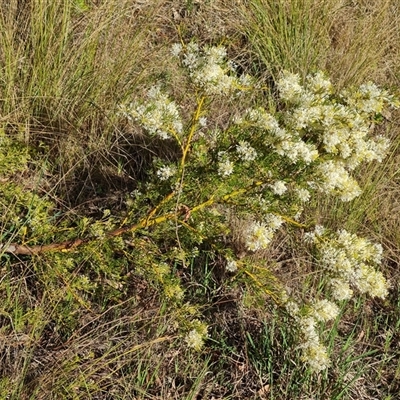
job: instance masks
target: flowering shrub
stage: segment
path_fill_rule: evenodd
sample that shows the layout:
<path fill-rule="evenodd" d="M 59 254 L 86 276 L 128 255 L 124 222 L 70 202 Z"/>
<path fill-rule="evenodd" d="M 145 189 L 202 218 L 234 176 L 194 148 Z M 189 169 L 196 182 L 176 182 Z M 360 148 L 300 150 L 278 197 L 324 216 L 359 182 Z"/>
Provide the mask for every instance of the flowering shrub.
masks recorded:
<path fill-rule="evenodd" d="M 197 99 L 191 120 L 184 121 L 179 106 L 166 95 L 159 85 L 149 89 L 146 101 L 136 101 L 119 106 L 121 115 L 138 124 L 149 134 L 176 141 L 180 149 L 180 155 L 177 160 L 168 163 L 157 161 L 152 183 L 148 183 L 142 192 L 156 191 L 162 198 L 147 220 L 154 224 L 165 222 L 170 225 L 163 234 L 179 235 L 180 259 L 185 261 L 200 242 L 208 241 L 226 260 L 226 271 L 231 274 L 245 272 L 257 284 L 257 276 L 249 271 L 250 261 L 241 258 L 223 242 L 230 231 L 228 213 L 233 210 L 247 225 L 242 232 L 241 242 L 249 255 L 266 248 L 283 225 L 307 228 L 306 241 L 314 245 L 319 255 L 322 271 L 329 279 L 325 294 L 331 298 L 298 304 L 294 296 L 290 299 L 279 286 L 280 297 L 277 302 L 284 305 L 298 327 L 304 359 L 313 371 L 321 371 L 329 365 L 329 356 L 319 337 L 318 325 L 336 318 L 340 311 L 335 301 L 347 300 L 357 292 L 383 298 L 387 295 L 388 285 L 383 276 L 376 268 L 381 262 L 382 250 L 380 246 L 342 230 L 333 235 L 319 225 L 313 230 L 302 223 L 303 204 L 321 193 L 337 197 L 346 203 L 360 195 L 361 190 L 351 172 L 363 162 L 382 161 L 390 142 L 386 138 L 373 135 L 373 128 L 386 106 L 397 106 L 397 101 L 387 92 L 370 83 L 336 93 L 330 80 L 321 71 L 307 76 L 303 83 L 297 74 L 284 72 L 276 83 L 277 93 L 269 108 L 257 107 L 242 110 L 232 115 L 229 127 L 213 129 L 208 128 L 207 115 L 215 98 L 233 97 L 238 99 L 250 90 L 258 90 L 253 79 L 246 75 L 238 75 L 235 65 L 226 59 L 226 50 L 222 47 L 207 47 L 201 50 L 194 42 L 184 46 L 176 43 L 171 51 L 180 61 L 194 87 Z M 198 350 L 207 336 L 207 329 L 195 318 L 187 328 L 186 344 Z M 175 286 L 176 300 L 182 299 L 184 293 Z M 144 195 L 138 195 L 138 204 Z"/>
<path fill-rule="evenodd" d="M 321 264 L 329 277 L 333 297 L 338 300 L 350 299 L 354 293 L 350 287 L 352 286 L 362 293 L 367 293 L 375 297 L 385 298 L 388 294 L 386 282 L 381 272 L 377 271 L 373 266 L 381 264 L 383 250 L 381 245 L 372 243 L 365 239 L 349 233 L 345 230 L 341 230 L 335 235 L 331 235 L 327 236 L 322 228 L 318 226 L 315 232 L 307 234 L 315 244 L 320 253 Z"/>

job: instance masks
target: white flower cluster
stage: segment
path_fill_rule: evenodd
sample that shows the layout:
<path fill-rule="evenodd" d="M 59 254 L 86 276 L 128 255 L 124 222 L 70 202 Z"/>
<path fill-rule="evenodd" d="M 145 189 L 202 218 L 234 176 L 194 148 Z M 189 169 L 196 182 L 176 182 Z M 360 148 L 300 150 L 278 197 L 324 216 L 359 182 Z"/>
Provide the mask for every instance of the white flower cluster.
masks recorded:
<path fill-rule="evenodd" d="M 257 157 L 257 153 L 255 149 L 249 145 L 249 143 L 244 141 L 240 141 L 236 148 L 237 153 L 238 153 L 241 160 L 246 162 L 247 161 L 252 161 L 256 159 Z"/>
<path fill-rule="evenodd" d="M 271 190 L 272 188 L 273 193 L 279 196 L 283 195 L 287 190 L 287 187 L 285 182 L 283 181 L 275 181 L 274 183 L 270 185 Z"/>
<path fill-rule="evenodd" d="M 165 181 L 169 179 L 170 177 L 174 176 L 176 172 L 176 168 L 173 166 L 163 166 L 159 168 L 156 173 L 158 177 L 161 181 Z"/>
<path fill-rule="evenodd" d="M 190 322 L 193 328 L 187 334 L 185 338 L 185 342 L 187 343 L 188 347 L 192 348 L 197 351 L 200 351 L 204 344 L 204 340 L 208 337 L 208 331 L 207 333 L 208 328 L 207 325 L 196 319 Z"/>
<path fill-rule="evenodd" d="M 199 126 L 203 128 L 205 128 L 207 125 L 207 118 L 205 117 L 200 117 L 198 123 L 199 121 Z"/>
<path fill-rule="evenodd" d="M 340 161 L 334 161 L 330 160 L 320 164 L 316 169 L 317 174 L 319 177 L 319 189 L 327 193 L 338 195 L 343 202 L 350 201 L 361 194 L 361 190 L 356 180 L 351 177 Z"/>
<path fill-rule="evenodd" d="M 300 76 L 297 74 L 293 74 L 286 71 L 281 74 L 281 77 L 276 83 L 281 99 L 287 102 L 293 102 L 291 103 L 297 102 L 301 99 L 303 92 L 303 88 L 300 82 Z"/>
<path fill-rule="evenodd" d="M 120 113 L 129 119 L 137 122 L 141 125 L 151 134 L 157 135 L 163 139 L 167 139 L 171 137 L 172 132 L 175 136 L 181 134 L 183 130 L 183 124 L 177 106 L 173 101 L 169 99 L 167 95 L 162 92 L 159 86 L 154 86 L 147 92 L 148 101 L 144 103 L 133 103 L 120 106 Z"/>
<path fill-rule="evenodd" d="M 332 83 L 325 76 L 321 71 L 307 76 L 304 85 L 301 84 L 300 75 L 284 71 L 276 83 L 279 93 L 281 99 L 289 104 L 298 106 L 305 110 L 308 110 L 306 119 L 311 121 L 313 120 L 312 115 L 318 115 L 317 110 L 313 110 L 313 106 L 324 103 L 332 95 L 333 89 Z"/>
<path fill-rule="evenodd" d="M 312 307 L 312 313 L 315 319 L 326 322 L 336 318 L 339 314 L 339 310 L 338 306 L 334 303 L 329 301 L 329 300 L 324 299 L 314 303 Z"/>
<path fill-rule="evenodd" d="M 185 339 L 186 342 L 189 347 L 194 349 L 196 350 L 200 350 L 202 347 L 204 343 L 202 335 L 197 331 L 198 330 L 192 329 L 187 335 Z"/>
<path fill-rule="evenodd" d="M 182 56 L 182 63 L 189 71 L 191 77 L 196 85 L 204 90 L 206 94 L 212 95 L 227 94 L 231 93 L 244 87 L 251 85 L 251 78 L 246 75 L 238 77 L 236 71 L 234 63 L 226 61 L 227 52 L 224 46 L 206 47 L 202 52 L 196 43 L 193 42 L 184 47 L 178 44 L 173 45 L 172 52 L 175 56 Z"/>
<path fill-rule="evenodd" d="M 300 202 L 304 203 L 308 201 L 311 197 L 310 191 L 304 188 L 297 188 L 296 187 L 295 192 L 297 196 L 300 201 Z"/>
<path fill-rule="evenodd" d="M 339 309 L 337 305 L 325 299 L 316 302 L 303 313 L 301 312 L 300 308 L 296 302 L 292 300 L 286 301 L 285 308 L 294 319 L 300 331 L 301 338 L 302 360 L 307 363 L 313 372 L 319 372 L 326 369 L 330 364 L 330 360 L 325 346 L 321 342 L 317 328 L 318 322 L 326 322 L 335 319 L 339 314 Z"/>
<path fill-rule="evenodd" d="M 340 158 L 347 169 L 355 169 L 362 161 L 382 160 L 390 142 L 382 136 L 374 139 L 367 136 L 371 131 L 371 121 L 376 114 L 382 112 L 383 108 L 388 105 L 398 107 L 397 101 L 384 90 L 371 83 L 362 85 L 357 89 L 345 91 L 338 95 L 343 104 L 332 98 L 332 83 L 320 73 L 308 76 L 304 85 L 299 92 L 299 76 L 287 73 L 278 81 L 278 89 L 282 87 L 284 99 L 292 103 L 294 107 L 286 116 L 287 125 L 296 131 L 308 130 L 314 133 L 318 132 L 319 139 L 323 144 L 325 152 Z M 291 95 L 287 95 L 290 85 L 294 86 Z"/>
<path fill-rule="evenodd" d="M 314 372 L 319 372 L 324 370 L 329 367 L 330 363 L 329 354 L 328 356 L 327 350 L 325 346 L 319 343 L 313 343 L 309 342 L 307 346 L 303 348 L 303 353 L 302 358 L 304 362 L 307 362 L 310 368 Z"/>
<path fill-rule="evenodd" d="M 218 175 L 222 176 L 223 177 L 227 177 L 233 173 L 234 165 L 234 164 L 229 158 L 225 151 L 220 151 L 218 154 L 219 161 L 218 164 Z"/>
<path fill-rule="evenodd" d="M 381 113 L 386 104 L 393 104 L 398 107 L 398 105 L 394 97 L 390 95 L 387 91 L 381 89 L 371 82 L 362 85 L 355 91 L 346 91 L 342 94 L 346 102 L 357 110 L 361 113 Z"/>
<path fill-rule="evenodd" d="M 262 107 L 258 107 L 253 109 L 247 109 L 243 116 L 235 116 L 235 124 L 243 125 L 247 123 L 261 128 L 274 133 L 280 129 L 279 123 L 273 115 L 269 113 Z"/>
<path fill-rule="evenodd" d="M 245 238 L 245 242 L 247 249 L 251 251 L 255 251 L 267 248 L 267 247 L 273 238 L 275 231 L 280 228 L 284 221 L 280 216 L 273 214 L 267 214 L 265 217 L 265 222 L 253 222 L 244 232 Z"/>
<path fill-rule="evenodd" d="M 389 140 L 381 136 L 372 138 L 373 120 L 376 114 L 381 112 L 385 106 L 398 107 L 398 102 L 385 91 L 370 83 L 361 86 L 357 89 L 345 91 L 337 96 L 333 96 L 332 84 L 321 72 L 307 76 L 302 86 L 299 75 L 285 72 L 277 82 L 279 97 L 288 104 L 287 109 L 282 112 L 279 122 L 276 118 L 261 107 L 247 110 L 242 117 L 236 118 L 236 123 L 245 127 L 250 125 L 266 131 L 265 145 L 270 146 L 278 154 L 286 157 L 293 163 L 303 162 L 309 165 L 316 161 L 316 173 L 319 180 L 317 186 L 321 191 L 340 196 L 341 201 L 350 201 L 359 195 L 361 191 L 357 183 L 348 173 L 363 162 L 382 161 L 389 146 Z"/>
<path fill-rule="evenodd" d="M 385 298 L 388 293 L 388 284 L 381 272 L 376 270 L 373 266 L 381 264 L 383 250 L 381 245 L 373 243 L 366 239 L 359 237 L 344 230 L 340 230 L 334 234 L 329 234 L 323 226 L 317 225 L 314 231 L 305 234 L 305 240 L 315 244 L 319 252 L 322 265 L 328 278 L 328 283 L 334 300 L 338 301 L 350 299 L 353 295 L 353 289 L 376 297 Z M 287 296 L 283 296 L 285 307 L 288 312 L 293 318 L 299 328 L 302 339 L 300 347 L 302 351 L 302 358 L 312 370 L 318 372 L 327 368 L 330 362 L 326 348 L 321 344 L 317 328 L 319 322 L 325 322 L 335 319 L 339 314 L 339 307 L 331 301 L 324 299 L 315 302 L 301 309 L 298 304 Z"/>
<path fill-rule="evenodd" d="M 360 293 L 367 293 L 374 297 L 379 297 L 383 299 L 387 296 L 389 285 L 381 272 L 376 270 L 374 266 L 382 264 L 382 245 L 373 243 L 366 239 L 350 233 L 345 230 L 340 230 L 336 234 L 328 236 L 311 235 L 314 242 L 321 255 L 321 261 L 323 266 L 328 273 L 333 297 L 337 300 L 341 300 L 350 299 L 353 294 L 353 289 L 357 289 Z"/>
<path fill-rule="evenodd" d="M 237 262 L 235 260 L 229 259 L 227 262 L 226 266 L 226 270 L 233 273 L 237 271 L 238 267 L 237 266 Z"/>
<path fill-rule="evenodd" d="M 288 157 L 292 163 L 295 163 L 301 161 L 309 164 L 317 158 L 318 158 L 318 152 L 315 145 L 311 143 L 307 143 L 302 140 L 298 132 L 293 130 L 289 132 L 285 127 L 281 127 L 275 117 L 261 107 L 254 109 L 248 109 L 242 117 L 236 118 L 235 122 L 240 125 L 244 126 L 249 125 L 262 129 L 269 133 L 270 136 L 265 138 L 265 144 L 271 146 L 277 154 Z"/>

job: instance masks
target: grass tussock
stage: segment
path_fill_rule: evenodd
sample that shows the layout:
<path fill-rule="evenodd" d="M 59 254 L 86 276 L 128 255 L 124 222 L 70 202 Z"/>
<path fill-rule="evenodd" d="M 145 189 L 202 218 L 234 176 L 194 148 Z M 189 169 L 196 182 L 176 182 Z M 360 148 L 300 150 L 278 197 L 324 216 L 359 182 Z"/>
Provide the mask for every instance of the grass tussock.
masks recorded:
<path fill-rule="evenodd" d="M 250 42 L 259 60 L 264 65 L 259 67 L 263 71 L 276 79 L 282 70 L 286 70 L 299 72 L 303 77 L 314 69 L 323 69 L 330 43 L 329 32 L 332 17 L 340 7 L 340 3 L 327 1 L 323 2 L 311 0 L 281 1 L 273 2 L 268 0 L 250 1 L 248 7 L 243 6 L 244 27 Z"/>
<path fill-rule="evenodd" d="M 157 0 L 153 1 L 104 0 L 0 1 L 0 196 L 0 399 L 232 399 L 395 399 L 400 391 L 399 256 L 400 237 L 399 110 L 383 114 L 377 122 L 377 133 L 391 138 L 391 147 L 382 163 L 368 164 L 354 170 L 364 193 L 350 203 L 315 197 L 304 208 L 305 221 L 359 233 L 383 244 L 385 259 L 381 269 L 391 285 L 385 301 L 364 296 L 341 303 L 339 320 L 319 326 L 332 359 L 330 367 L 316 376 L 305 367 L 289 314 L 276 304 L 283 288 L 304 298 L 321 296 L 325 281 L 315 266 L 313 249 L 301 247 L 305 229 L 287 225 L 275 238 L 268 249 L 249 255 L 241 237 L 248 221 L 235 207 L 246 205 L 247 198 L 238 199 L 216 185 L 211 192 L 203 172 L 209 169 L 205 148 L 194 146 L 201 156 L 195 160 L 199 178 L 188 181 L 176 203 L 171 202 L 165 184 L 153 179 L 160 165 L 181 160 L 188 147 L 147 135 L 146 131 L 120 115 L 120 105 L 145 98 L 148 87 L 159 84 L 175 98 L 186 121 L 196 120 L 196 112 L 206 110 L 209 131 L 224 131 L 239 108 L 256 103 L 275 111 L 274 86 L 283 69 L 305 76 L 318 70 L 326 71 L 338 89 L 372 81 L 397 92 L 400 73 L 400 5 L 394 0 L 355 1 L 283 0 L 209 1 Z M 186 80 L 171 53 L 171 43 L 192 41 L 205 45 L 224 45 L 240 73 L 252 73 L 261 84 L 256 90 L 230 102 L 216 100 L 201 107 L 200 96 Z M 32 246 L 92 237 L 83 247 L 35 255 L 18 255 L 3 251 L 11 243 Z M 206 346 L 195 352 L 189 334 L 202 330 L 207 322 Z M 235 256 L 241 268 L 236 274 L 226 270 L 226 258 Z M 201 218 L 209 224 L 207 234 L 221 242 L 202 241 Z M 206 209 L 207 200 L 212 206 L 198 218 L 191 205 Z M 107 234 L 141 222 L 141 227 L 125 230 L 123 235 Z M 213 204 L 214 196 L 227 199 L 223 206 Z M 169 215 L 171 208 L 180 219 L 176 223 Z M 158 215 L 166 224 L 151 223 Z M 229 131 L 225 143 L 236 133 Z M 183 171 L 190 173 L 183 160 Z"/>
<path fill-rule="evenodd" d="M 391 82 L 395 86 L 398 51 L 396 44 L 398 40 L 398 3 L 393 1 L 374 1 L 351 3 L 343 1 L 293 0 L 273 2 L 268 0 L 259 0 L 249 2 L 249 6 L 243 9 L 246 31 L 253 48 L 263 65 L 266 73 L 275 76 L 282 70 L 296 71 L 304 76 L 312 70 L 326 70 L 340 87 L 359 84 L 370 80 L 384 84 Z"/>

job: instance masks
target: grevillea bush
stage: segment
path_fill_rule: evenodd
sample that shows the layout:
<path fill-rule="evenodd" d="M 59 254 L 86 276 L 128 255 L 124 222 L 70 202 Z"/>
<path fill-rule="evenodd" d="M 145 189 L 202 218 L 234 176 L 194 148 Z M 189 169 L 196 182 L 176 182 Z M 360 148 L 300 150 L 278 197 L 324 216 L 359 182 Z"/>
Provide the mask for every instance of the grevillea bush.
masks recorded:
<path fill-rule="evenodd" d="M 163 197 L 156 212 L 148 217 L 155 223 L 166 223 L 170 228 L 162 231 L 170 238 L 174 238 L 181 260 L 189 259 L 200 244 L 206 242 L 225 259 L 226 271 L 234 277 L 244 271 L 258 285 L 257 272 L 251 272 L 250 255 L 267 248 L 276 234 L 284 225 L 305 230 L 304 246 L 314 246 L 316 270 L 324 276 L 325 286 L 318 299 L 299 300 L 294 292 L 290 296 L 276 280 L 274 298 L 278 305 L 286 308 L 294 323 L 292 328 L 297 330 L 304 360 L 314 372 L 329 367 L 329 355 L 318 332 L 320 324 L 338 317 L 340 302 L 362 293 L 383 299 L 387 295 L 389 286 L 379 269 L 382 259 L 382 247 L 343 229 L 333 233 L 321 226 L 311 226 L 302 219 L 303 206 L 315 196 L 335 196 L 348 203 L 361 194 L 361 188 L 351 173 L 364 162 L 381 162 L 389 146 L 389 139 L 374 134 L 374 126 L 379 122 L 386 107 L 398 107 L 397 99 L 371 82 L 336 93 L 330 80 L 321 72 L 310 74 L 303 80 L 296 74 L 283 71 L 263 106 L 235 111 L 224 128 L 209 126 L 207 117 L 215 101 L 233 100 L 237 106 L 246 92 L 260 89 L 253 77 L 239 74 L 234 63 L 229 61 L 224 47 L 207 47 L 200 49 L 196 43 L 185 45 L 175 44 L 171 51 L 186 72 L 196 96 L 196 103 L 192 116 L 185 119 L 178 104 L 165 93 L 161 85 L 150 87 L 145 98 L 120 105 L 119 115 L 133 125 L 140 125 L 147 134 L 178 145 L 179 156 L 170 162 L 155 159 L 152 181 L 132 194 L 136 208 L 152 191 Z M 192 348 L 200 349 L 207 336 L 207 327 L 197 319 L 188 330 L 186 341 Z M 229 215 L 233 214 L 242 221 L 241 242 L 245 252 L 239 255 L 229 243 L 230 228 Z M 170 295 L 184 300 L 184 289 L 177 285 Z"/>

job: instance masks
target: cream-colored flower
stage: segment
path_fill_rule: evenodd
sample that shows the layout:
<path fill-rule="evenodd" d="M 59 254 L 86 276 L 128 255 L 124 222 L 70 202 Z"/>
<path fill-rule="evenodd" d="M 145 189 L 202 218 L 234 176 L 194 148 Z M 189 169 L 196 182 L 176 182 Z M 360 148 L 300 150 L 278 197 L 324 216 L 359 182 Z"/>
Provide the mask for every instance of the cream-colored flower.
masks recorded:
<path fill-rule="evenodd" d="M 295 192 L 300 201 L 304 203 L 305 202 L 306 202 L 310 199 L 311 195 L 309 191 L 310 190 L 308 190 L 304 188 L 296 188 Z"/>
<path fill-rule="evenodd" d="M 329 301 L 330 300 L 323 299 L 313 304 L 312 309 L 312 314 L 317 320 L 322 321 L 328 321 L 333 319 L 337 317 L 339 313 L 339 309 L 337 305 Z"/>
<path fill-rule="evenodd" d="M 253 222 L 247 230 L 245 236 L 245 240 L 246 246 L 248 250 L 255 251 L 267 248 L 273 237 L 274 231 L 270 227 L 263 223 L 259 222 Z"/>
<path fill-rule="evenodd" d="M 162 181 L 168 180 L 170 178 L 176 173 L 176 168 L 172 166 L 162 166 L 156 173 L 159 179 Z"/>
<path fill-rule="evenodd" d="M 332 289 L 332 294 L 335 299 L 339 301 L 351 299 L 353 295 L 353 291 L 350 287 L 349 283 L 344 280 L 340 279 L 331 279 L 329 283 Z"/>
<path fill-rule="evenodd" d="M 171 54 L 176 57 L 178 57 L 182 51 L 182 45 L 179 43 L 174 43 L 171 48 Z"/>
<path fill-rule="evenodd" d="M 383 275 L 380 271 L 376 271 L 370 266 L 362 263 L 356 276 L 355 284 L 359 290 L 363 293 L 368 293 L 374 297 L 379 297 L 383 299 L 388 295 L 388 290 L 389 286 L 386 280 Z"/>
<path fill-rule="evenodd" d="M 317 172 L 320 177 L 320 181 L 319 184 L 322 191 L 332 194 L 338 194 L 341 200 L 345 202 L 350 201 L 361 194 L 361 190 L 357 182 L 352 178 L 344 167 L 342 163 L 330 160 L 322 163 L 317 167 Z"/>
<path fill-rule="evenodd" d="M 300 77 L 298 74 L 294 74 L 289 72 L 283 72 L 280 78 L 277 82 L 277 86 L 280 94 L 281 99 L 290 102 L 297 102 L 303 92 L 303 88 L 300 84 Z"/>
<path fill-rule="evenodd" d="M 185 340 L 188 346 L 198 351 L 202 348 L 204 344 L 204 340 L 202 335 L 195 329 L 194 329 L 189 332 L 185 338 Z"/>
<path fill-rule="evenodd" d="M 316 330 L 316 321 L 314 317 L 312 316 L 304 316 L 300 319 L 299 324 L 299 326 L 302 333 L 307 343 L 319 343 L 319 336 Z"/>
<path fill-rule="evenodd" d="M 225 158 L 225 159 L 219 162 L 218 165 L 218 174 L 223 177 L 226 177 L 232 174 L 233 173 L 234 165 L 232 161 L 231 161 L 227 158 Z"/>
<path fill-rule="evenodd" d="M 273 230 L 274 231 L 280 228 L 284 222 L 284 220 L 281 216 L 271 213 L 270 213 L 265 216 L 265 220 L 269 228 Z"/>
<path fill-rule="evenodd" d="M 275 184 L 270 185 L 270 187 L 274 193 L 274 194 L 278 195 L 282 195 L 287 191 L 287 187 L 285 182 L 283 181 L 277 181 L 273 183 Z"/>
<path fill-rule="evenodd" d="M 302 358 L 309 366 L 312 371 L 317 373 L 322 371 L 329 367 L 330 361 L 326 348 L 320 344 L 315 345 L 311 345 L 304 348 Z"/>
<path fill-rule="evenodd" d="M 249 143 L 244 141 L 240 141 L 238 145 L 236 146 L 236 150 L 239 155 L 240 158 L 244 161 L 252 161 L 256 159 L 257 155 L 257 153 L 255 149 L 249 145 Z"/>
<path fill-rule="evenodd" d="M 290 300 L 286 302 L 285 307 L 288 312 L 293 318 L 297 318 L 298 317 L 300 313 L 300 309 L 298 304 L 295 302 L 291 300 Z"/>
<path fill-rule="evenodd" d="M 173 131 L 177 134 L 182 133 L 183 125 L 177 105 L 164 94 L 159 86 L 153 86 L 148 91 L 147 96 L 148 100 L 142 103 L 133 103 L 120 106 L 120 113 L 128 118 L 128 119 L 136 121 L 151 134 L 157 135 L 163 139 L 167 139 L 171 137 L 171 132 Z"/>
<path fill-rule="evenodd" d="M 225 267 L 228 272 L 232 272 L 233 273 L 237 271 L 237 262 L 233 260 L 228 260 L 226 266 L 227 267 Z"/>
<path fill-rule="evenodd" d="M 185 49 L 182 62 L 188 69 L 191 77 L 197 86 L 203 89 L 206 94 L 213 95 L 228 94 L 242 89 L 243 83 L 236 75 L 235 67 L 234 63 L 227 61 L 226 58 L 227 52 L 223 46 L 207 47 L 202 50 L 199 49 L 198 45 L 194 43 L 190 43 Z"/>

